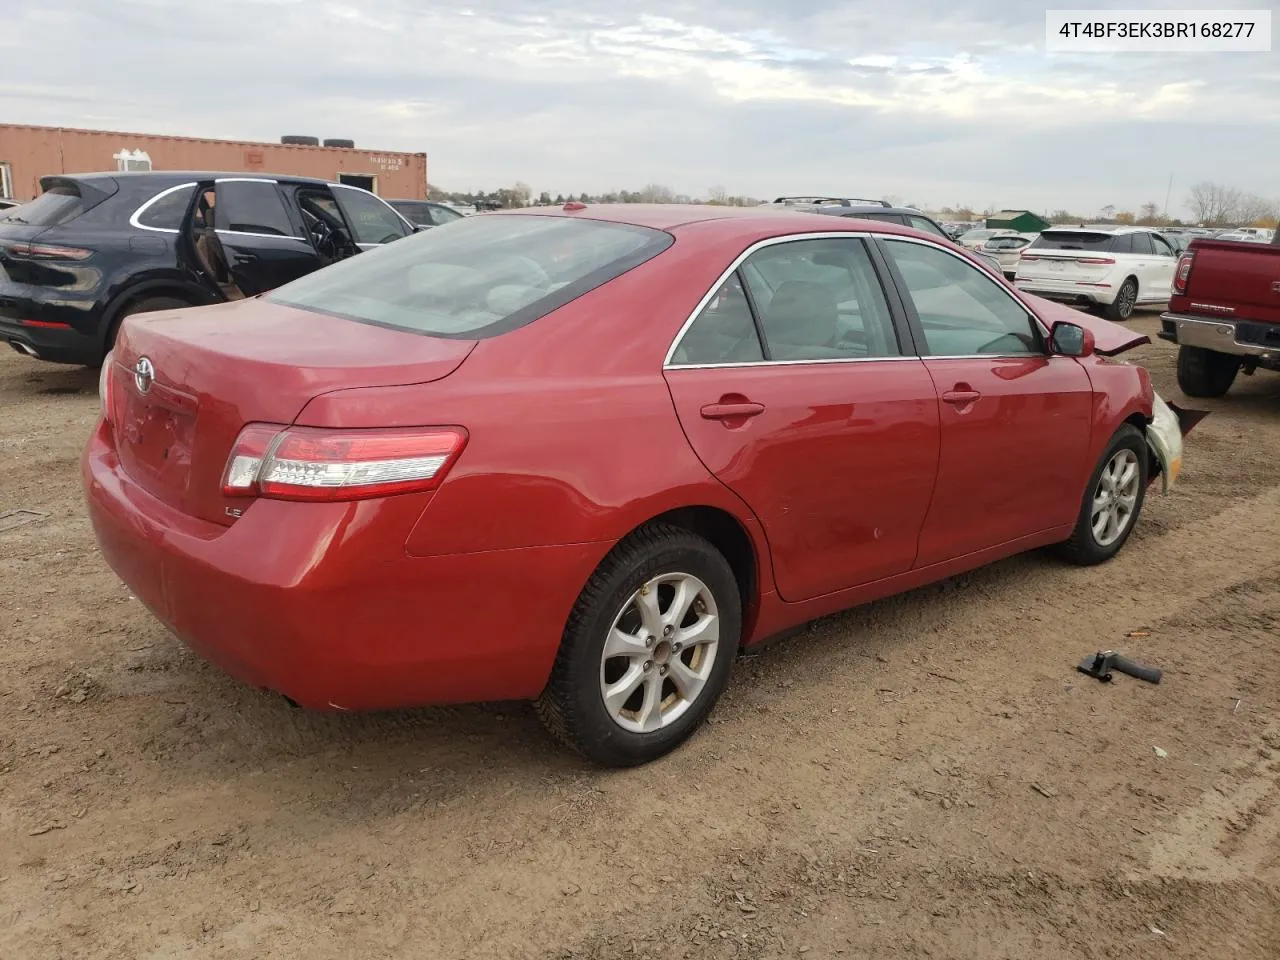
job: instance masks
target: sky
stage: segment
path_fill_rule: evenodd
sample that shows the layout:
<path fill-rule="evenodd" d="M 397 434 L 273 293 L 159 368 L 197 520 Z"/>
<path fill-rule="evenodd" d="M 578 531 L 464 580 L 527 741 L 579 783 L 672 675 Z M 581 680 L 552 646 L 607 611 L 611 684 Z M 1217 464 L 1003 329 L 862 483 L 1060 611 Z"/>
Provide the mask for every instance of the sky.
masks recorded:
<path fill-rule="evenodd" d="M 227 138 L 276 141 L 283 133 L 353 138 L 359 147 L 427 152 L 431 183 L 449 190 L 491 190 L 523 180 L 537 192 L 600 192 L 659 184 L 700 197 L 713 187 L 766 200 L 782 194 L 826 194 L 895 199 L 916 204 L 1095 212 L 1109 205 L 1132 210 L 1149 201 L 1182 216 L 1189 185 L 1206 179 L 1280 200 L 1280 42 L 1271 53 L 1159 54 L 1046 54 L 1045 8 L 1268 8 L 1257 0 L 1033 4 L 1022 0 L 552 0 L 338 0 L 47 0 L 31 5 L 10 0 L 0 21 L 0 121 Z"/>

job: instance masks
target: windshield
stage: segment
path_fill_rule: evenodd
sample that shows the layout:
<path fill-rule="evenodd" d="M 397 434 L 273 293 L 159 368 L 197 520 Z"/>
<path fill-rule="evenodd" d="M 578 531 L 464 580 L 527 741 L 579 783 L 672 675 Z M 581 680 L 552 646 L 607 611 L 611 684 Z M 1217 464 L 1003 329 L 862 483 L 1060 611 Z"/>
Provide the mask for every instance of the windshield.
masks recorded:
<path fill-rule="evenodd" d="M 40 196 L 26 204 L 6 210 L 0 210 L 0 220 L 4 220 L 38 226 L 51 226 L 67 222 L 83 212 L 83 204 L 79 190 L 71 185 L 58 185 L 52 187 Z"/>
<path fill-rule="evenodd" d="M 1115 236 L 1111 233 L 1080 231 L 1043 231 L 1029 247 L 1033 249 L 1075 250 L 1101 252 L 1112 252 Z"/>
<path fill-rule="evenodd" d="M 435 336 L 470 339 L 496 335 L 529 323 L 656 256 L 674 241 L 669 234 L 648 228 L 597 221 L 531 215 L 462 218 L 447 230 L 430 230 L 343 261 L 282 286 L 267 297 L 273 301 L 363 322 Z"/>

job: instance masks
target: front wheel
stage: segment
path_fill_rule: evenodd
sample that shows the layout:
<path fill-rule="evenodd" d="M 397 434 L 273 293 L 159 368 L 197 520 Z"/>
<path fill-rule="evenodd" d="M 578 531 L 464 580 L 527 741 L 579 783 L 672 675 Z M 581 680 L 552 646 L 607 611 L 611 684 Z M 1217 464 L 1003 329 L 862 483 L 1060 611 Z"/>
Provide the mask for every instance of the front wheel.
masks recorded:
<path fill-rule="evenodd" d="M 614 768 L 643 764 L 668 753 L 691 735 L 707 716 L 726 686 L 741 637 L 741 597 L 731 567 L 710 542 L 682 528 L 657 523 L 636 532 L 618 544 L 588 581 L 571 613 L 547 687 L 536 702 L 537 714 L 554 737 L 594 761 Z"/>
<path fill-rule="evenodd" d="M 1111 559 L 1122 547 L 1131 533 L 1141 512 L 1147 487 L 1148 461 L 1147 445 L 1142 433 L 1130 424 L 1125 424 L 1113 436 L 1090 479 L 1072 536 L 1061 546 L 1066 559 L 1079 565 L 1096 565 Z"/>

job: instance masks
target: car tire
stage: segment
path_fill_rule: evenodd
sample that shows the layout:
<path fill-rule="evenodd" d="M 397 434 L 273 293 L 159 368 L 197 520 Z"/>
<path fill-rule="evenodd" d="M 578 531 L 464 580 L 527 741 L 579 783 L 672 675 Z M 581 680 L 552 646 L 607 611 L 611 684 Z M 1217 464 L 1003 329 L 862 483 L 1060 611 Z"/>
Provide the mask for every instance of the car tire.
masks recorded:
<path fill-rule="evenodd" d="M 1179 349 L 1177 361 L 1177 379 L 1179 387 L 1186 396 L 1201 398 L 1215 398 L 1224 396 L 1232 385 L 1241 367 L 1241 358 L 1232 355 L 1220 353 L 1203 348 L 1183 345 Z"/>
<path fill-rule="evenodd" d="M 569 617 L 547 686 L 534 705 L 538 715 L 555 739 L 601 766 L 628 767 L 647 763 L 673 750 L 698 729 L 726 687 L 741 639 L 742 609 L 739 589 L 730 565 L 711 543 L 688 530 L 665 524 L 651 524 L 629 535 L 609 553 L 584 587 Z M 684 599 L 687 615 L 679 618 L 676 599 Z"/>
<path fill-rule="evenodd" d="M 113 349 L 115 340 L 121 325 L 126 318 L 136 314 L 188 308 L 194 305 L 187 301 L 173 297 L 157 296 L 155 297 L 143 297 L 124 306 L 113 320 L 104 345 L 104 356 Z M 97 362 L 100 367 L 102 361 Z"/>
<path fill-rule="evenodd" d="M 1146 440 L 1142 433 L 1131 424 L 1124 424 L 1113 436 L 1092 473 L 1084 494 L 1076 524 L 1070 538 L 1061 545 L 1061 552 L 1068 561 L 1083 566 L 1101 564 L 1115 556 L 1130 536 L 1140 517 L 1148 482 L 1149 456 Z M 1102 530 L 1097 529 L 1103 519 Z"/>
<path fill-rule="evenodd" d="M 1132 316 L 1136 303 L 1138 291 L 1138 282 L 1134 277 L 1128 277 L 1117 291 L 1116 298 L 1109 304 L 1104 305 L 1102 313 L 1105 319 L 1115 322 L 1125 321 Z"/>

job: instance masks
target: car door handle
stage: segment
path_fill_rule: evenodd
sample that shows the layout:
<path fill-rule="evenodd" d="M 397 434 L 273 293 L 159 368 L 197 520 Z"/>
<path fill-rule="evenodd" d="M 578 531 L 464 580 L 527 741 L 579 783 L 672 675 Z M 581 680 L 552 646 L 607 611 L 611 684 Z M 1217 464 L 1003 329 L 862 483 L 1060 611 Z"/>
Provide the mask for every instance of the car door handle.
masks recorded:
<path fill-rule="evenodd" d="M 945 402 L 955 405 L 961 405 L 973 402 L 981 398 L 981 392 L 970 389 L 953 389 L 942 394 L 941 399 Z"/>
<path fill-rule="evenodd" d="M 710 420 L 724 420 L 737 418 L 754 417 L 764 412 L 765 408 L 763 404 L 747 401 L 722 402 L 705 405 L 700 410 L 702 418 Z"/>
<path fill-rule="evenodd" d="M 257 253 L 237 251 L 233 255 L 234 262 L 238 264 L 243 263 L 255 262 L 259 260 Z"/>

